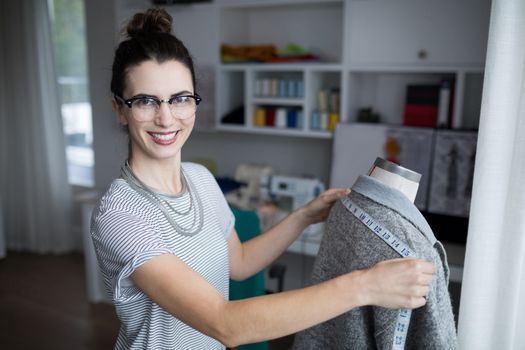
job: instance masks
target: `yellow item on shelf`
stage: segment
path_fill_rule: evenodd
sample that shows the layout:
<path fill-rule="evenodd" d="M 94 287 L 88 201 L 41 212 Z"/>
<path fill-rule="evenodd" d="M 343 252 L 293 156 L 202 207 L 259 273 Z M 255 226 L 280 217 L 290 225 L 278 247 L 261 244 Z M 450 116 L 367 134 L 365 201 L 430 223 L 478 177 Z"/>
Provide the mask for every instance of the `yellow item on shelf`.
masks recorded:
<path fill-rule="evenodd" d="M 333 112 L 329 114 L 328 130 L 333 132 L 335 130 L 336 124 L 340 121 L 340 117 L 339 113 Z"/>
<path fill-rule="evenodd" d="M 257 109 L 256 107 L 254 118 L 254 126 L 265 126 L 266 112 L 265 108 L 259 107 Z"/>

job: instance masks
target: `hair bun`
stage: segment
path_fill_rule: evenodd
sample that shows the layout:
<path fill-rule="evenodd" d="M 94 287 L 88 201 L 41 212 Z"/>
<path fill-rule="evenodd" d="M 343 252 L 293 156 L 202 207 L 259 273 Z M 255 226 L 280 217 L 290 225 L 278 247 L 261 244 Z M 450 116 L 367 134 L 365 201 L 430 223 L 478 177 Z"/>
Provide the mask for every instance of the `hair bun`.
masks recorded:
<path fill-rule="evenodd" d="M 171 33 L 172 23 L 172 18 L 166 10 L 158 8 L 152 8 L 143 13 L 136 13 L 125 29 L 130 38 L 149 34 L 162 33 Z"/>

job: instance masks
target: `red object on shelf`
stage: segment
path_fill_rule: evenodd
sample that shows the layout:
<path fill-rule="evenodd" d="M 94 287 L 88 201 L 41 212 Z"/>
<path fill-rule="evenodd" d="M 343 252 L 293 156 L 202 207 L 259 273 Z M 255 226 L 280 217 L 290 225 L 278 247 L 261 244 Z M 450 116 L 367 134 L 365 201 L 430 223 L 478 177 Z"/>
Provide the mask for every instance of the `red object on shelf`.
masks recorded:
<path fill-rule="evenodd" d="M 408 126 L 437 127 L 438 112 L 441 84 L 414 84 L 407 86 L 407 91 L 404 109 L 404 117 L 403 124 Z"/>
<path fill-rule="evenodd" d="M 434 127 L 436 126 L 438 109 L 437 106 L 431 105 L 416 105 L 406 104 L 404 111 L 404 125 L 411 126 Z"/>
<path fill-rule="evenodd" d="M 275 126 L 275 116 L 276 112 L 275 108 L 271 107 L 270 107 L 266 109 L 266 121 L 265 126 Z"/>

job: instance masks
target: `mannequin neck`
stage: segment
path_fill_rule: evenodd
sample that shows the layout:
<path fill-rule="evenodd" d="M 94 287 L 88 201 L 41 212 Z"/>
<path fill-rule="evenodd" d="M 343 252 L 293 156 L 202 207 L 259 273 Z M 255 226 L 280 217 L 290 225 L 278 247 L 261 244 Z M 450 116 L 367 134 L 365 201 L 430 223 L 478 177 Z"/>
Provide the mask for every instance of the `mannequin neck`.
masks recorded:
<path fill-rule="evenodd" d="M 413 203 L 417 194 L 419 183 L 414 181 L 409 180 L 402 176 L 391 172 L 374 165 L 370 171 L 368 175 L 374 178 L 388 186 L 396 189 L 403 193 L 409 200 Z"/>

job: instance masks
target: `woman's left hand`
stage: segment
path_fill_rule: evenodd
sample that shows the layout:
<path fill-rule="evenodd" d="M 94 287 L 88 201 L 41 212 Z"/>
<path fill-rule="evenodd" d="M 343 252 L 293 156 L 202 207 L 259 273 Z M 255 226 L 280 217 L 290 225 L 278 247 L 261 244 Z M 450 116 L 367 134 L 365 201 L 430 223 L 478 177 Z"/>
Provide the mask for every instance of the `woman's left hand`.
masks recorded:
<path fill-rule="evenodd" d="M 324 191 L 317 197 L 299 209 L 300 213 L 301 211 L 307 224 L 311 224 L 318 223 L 323 221 L 327 218 L 331 208 L 335 202 L 350 193 L 350 189 L 344 188 L 335 188 Z"/>

